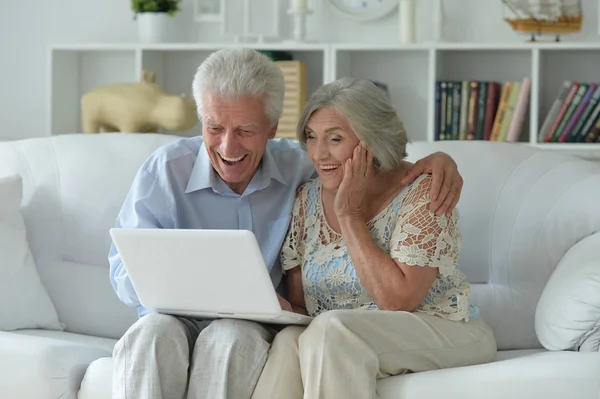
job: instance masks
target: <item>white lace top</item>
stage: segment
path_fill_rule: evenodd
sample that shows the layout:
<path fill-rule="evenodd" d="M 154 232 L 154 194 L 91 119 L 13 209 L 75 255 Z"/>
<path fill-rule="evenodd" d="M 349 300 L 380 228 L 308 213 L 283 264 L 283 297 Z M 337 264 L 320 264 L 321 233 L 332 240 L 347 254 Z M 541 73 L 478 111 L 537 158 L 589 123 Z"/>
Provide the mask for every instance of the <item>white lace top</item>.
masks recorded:
<path fill-rule="evenodd" d="M 418 178 L 399 193 L 388 206 L 367 223 L 373 237 L 378 246 L 393 258 L 410 266 L 423 267 L 439 267 L 439 272 L 428 294 L 415 312 L 422 312 L 452 320 L 469 320 L 475 313 L 469 303 L 470 287 L 457 265 L 461 243 L 461 236 L 458 226 L 458 211 L 454 210 L 451 216 L 435 216 L 428 208 L 431 176 L 425 175 Z M 291 225 L 281 253 L 281 260 L 284 272 L 301 265 L 306 308 L 311 317 L 328 310 L 361 308 L 366 309 L 377 309 L 376 305 L 362 286 L 342 237 L 331 228 L 325 220 L 321 199 L 321 182 L 318 178 L 307 182 L 299 189 L 294 207 Z"/>

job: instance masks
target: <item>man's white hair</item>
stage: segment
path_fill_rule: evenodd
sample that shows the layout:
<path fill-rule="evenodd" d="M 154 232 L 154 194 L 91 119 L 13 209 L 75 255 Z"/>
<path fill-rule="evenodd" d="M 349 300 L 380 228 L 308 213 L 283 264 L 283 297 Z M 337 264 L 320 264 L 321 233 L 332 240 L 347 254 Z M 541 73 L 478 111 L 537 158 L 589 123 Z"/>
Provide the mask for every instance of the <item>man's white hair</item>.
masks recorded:
<path fill-rule="evenodd" d="M 282 71 L 273 61 L 263 54 L 255 50 L 244 48 L 232 48 L 217 51 L 210 55 L 197 69 L 193 82 L 192 89 L 198 112 L 198 116 L 202 121 L 203 109 L 202 97 L 208 93 L 219 96 L 225 99 L 232 99 L 246 97 L 253 97 L 264 101 L 266 115 L 272 127 L 279 121 L 282 112 L 285 89 L 285 84 Z"/>

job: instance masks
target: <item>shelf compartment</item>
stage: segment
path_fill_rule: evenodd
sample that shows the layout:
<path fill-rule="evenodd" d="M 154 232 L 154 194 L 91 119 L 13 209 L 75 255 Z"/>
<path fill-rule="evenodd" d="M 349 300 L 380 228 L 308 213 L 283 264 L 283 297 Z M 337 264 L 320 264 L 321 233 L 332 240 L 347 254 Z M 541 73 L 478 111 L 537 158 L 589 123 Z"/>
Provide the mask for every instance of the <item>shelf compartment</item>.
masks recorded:
<path fill-rule="evenodd" d="M 81 97 L 88 91 L 96 87 L 107 84 L 128 83 L 136 80 L 135 66 L 136 62 L 136 50 L 78 51 L 56 49 L 51 52 L 50 85 L 49 135 L 83 132 L 81 120 Z"/>
<path fill-rule="evenodd" d="M 446 81 L 461 82 L 468 81 L 489 82 L 494 81 L 501 84 L 498 96 L 498 106 L 504 83 L 509 82 L 517 82 L 522 83 L 525 77 L 534 78 L 532 50 L 527 48 L 513 48 L 500 46 L 496 49 L 480 49 L 476 48 L 462 49 L 458 47 L 454 48 L 448 48 L 436 51 L 436 62 L 435 73 L 436 81 Z M 530 90 L 528 104 L 518 142 L 530 142 L 530 125 L 532 102 L 532 86 Z M 436 113 L 434 110 L 433 115 L 435 127 Z"/>
<path fill-rule="evenodd" d="M 387 86 L 390 98 L 395 105 L 398 115 L 403 122 L 410 141 L 427 141 L 427 126 L 428 104 L 431 94 L 424 88 L 428 87 L 429 77 L 429 52 L 425 49 L 420 48 L 414 49 L 383 49 L 377 50 L 339 48 L 335 50 L 334 79 L 348 76 L 376 81 Z"/>
<path fill-rule="evenodd" d="M 596 69 L 590 67 L 590 65 L 598 65 L 600 62 L 600 52 L 596 49 L 574 48 L 572 49 L 548 49 L 540 50 L 539 95 L 539 110 L 538 125 L 536 131 L 536 143 L 538 140 L 538 134 L 545 121 L 548 114 L 558 96 L 565 81 L 584 83 L 593 83 L 600 84 L 600 72 Z M 561 149 L 573 144 L 577 145 L 577 143 L 562 143 Z M 556 145 L 559 143 L 545 143 L 549 145 Z"/>

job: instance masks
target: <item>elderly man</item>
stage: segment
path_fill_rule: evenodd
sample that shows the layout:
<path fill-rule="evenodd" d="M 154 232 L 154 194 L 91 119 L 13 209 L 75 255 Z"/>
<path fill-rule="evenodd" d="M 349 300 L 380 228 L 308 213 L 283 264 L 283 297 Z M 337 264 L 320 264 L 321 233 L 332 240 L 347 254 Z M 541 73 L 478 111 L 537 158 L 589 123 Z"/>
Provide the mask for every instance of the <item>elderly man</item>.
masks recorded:
<path fill-rule="evenodd" d="M 199 66 L 193 84 L 193 90 L 202 124 L 202 137 L 186 138 L 167 144 L 153 153 L 140 168 L 118 216 L 115 227 L 138 228 L 247 229 L 255 234 L 274 285 L 278 287 L 282 276 L 279 252 L 290 222 L 296 188 L 315 175 L 314 165 L 297 143 L 287 140 L 273 140 L 282 110 L 285 86 L 282 73 L 274 63 L 262 54 L 248 49 L 229 49 L 215 52 Z M 112 244 L 109 255 L 111 284 L 122 302 L 138 309 L 139 320 L 125 333 L 114 349 L 113 398 L 232 398 L 239 399 L 250 398 L 266 360 L 275 330 L 255 322 L 239 320 L 202 320 L 152 313 L 141 306 L 116 248 Z M 433 210 L 440 214 L 453 209 L 459 198 L 462 180 L 452 159 L 445 154 L 439 153 L 420 160 L 406 178 L 406 184 L 422 173 L 432 173 L 435 183 L 432 190 Z M 198 254 L 198 261 L 202 263 L 202 254 Z"/>

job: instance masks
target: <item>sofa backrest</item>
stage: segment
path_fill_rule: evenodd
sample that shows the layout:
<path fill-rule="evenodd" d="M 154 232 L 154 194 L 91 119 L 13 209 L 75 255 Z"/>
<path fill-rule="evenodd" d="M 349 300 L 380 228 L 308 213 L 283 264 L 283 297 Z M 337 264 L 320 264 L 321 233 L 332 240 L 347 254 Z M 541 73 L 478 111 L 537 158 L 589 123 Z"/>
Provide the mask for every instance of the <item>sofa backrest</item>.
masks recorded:
<path fill-rule="evenodd" d="M 534 332 L 534 315 L 537 302 L 548 279 L 565 252 L 580 240 L 600 230 L 600 164 L 590 162 L 519 144 L 480 142 L 461 142 L 413 143 L 408 146 L 409 159 L 414 161 L 435 151 L 443 151 L 455 158 L 465 182 L 459 206 L 463 239 L 460 265 L 472 286 L 474 303 L 480 307 L 482 316 L 494 329 L 500 350 L 541 347 Z M 43 281 L 68 331 L 118 338 L 136 319 L 136 312 L 119 301 L 109 282 L 107 257 L 110 244 L 109 230 L 113 224 L 138 168 L 150 153 L 160 146 L 178 138 L 169 135 L 104 133 L 97 135 L 75 134 L 0 143 L 0 177 L 16 173 L 22 174 L 24 185 L 23 209 L 31 246 Z"/>
<path fill-rule="evenodd" d="M 474 303 L 480 307 L 482 316 L 494 329 L 499 349 L 541 348 L 534 329 L 534 315 L 539 298 L 552 272 L 565 253 L 578 241 L 600 230 L 600 163 L 559 154 L 551 150 L 541 150 L 522 144 L 474 141 L 459 142 L 413 143 L 408 149 L 410 161 L 414 161 L 435 151 L 444 151 L 455 159 L 465 182 L 458 208 L 461 216 L 460 223 L 463 239 L 460 266 L 471 283 Z"/>
<path fill-rule="evenodd" d="M 111 241 L 108 230 L 112 227 L 135 174 L 142 163 L 153 150 L 177 137 L 165 135 L 107 134 L 96 135 L 73 134 L 0 143 L 0 176 L 18 173 L 23 177 L 23 198 L 22 207 L 30 244 L 42 279 L 57 310 L 60 321 L 64 323 L 68 331 L 114 338 L 118 338 L 137 318 L 136 312 L 119 301 L 109 282 L 108 253 Z"/>

